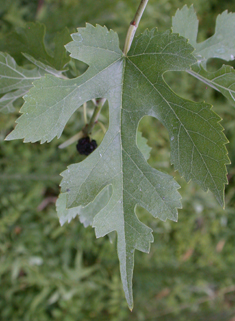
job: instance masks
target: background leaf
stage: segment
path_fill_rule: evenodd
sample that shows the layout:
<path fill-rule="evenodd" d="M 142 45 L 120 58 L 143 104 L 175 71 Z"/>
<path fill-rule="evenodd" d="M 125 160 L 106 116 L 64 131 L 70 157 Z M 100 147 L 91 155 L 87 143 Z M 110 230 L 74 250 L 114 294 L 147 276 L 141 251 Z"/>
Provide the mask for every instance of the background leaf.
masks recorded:
<path fill-rule="evenodd" d="M 30 22 L 20 29 L 20 27 L 16 28 L 16 31 L 12 32 L 5 38 L 0 40 L 0 51 L 6 51 L 20 63 L 22 60 L 22 53 L 26 53 L 45 64 L 50 66 L 60 71 L 70 60 L 66 53 L 64 46 L 70 39 L 69 29 L 65 28 L 60 32 L 58 32 L 54 39 L 54 50 L 53 55 L 49 54 L 46 50 L 44 40 L 46 29 L 44 25 L 38 22 L 34 23 Z"/>
<path fill-rule="evenodd" d="M 51 67 L 39 62 L 30 56 L 25 54 L 28 60 L 35 64 L 39 68 L 29 69 L 23 68 L 17 65 L 15 61 L 9 54 L 0 52 L 0 75 L 1 73 L 0 82 L 0 94 L 6 94 L 0 98 L 0 111 L 4 113 L 14 112 L 14 102 L 19 98 L 25 95 L 28 91 L 33 85 L 32 84 L 35 80 L 39 79 L 47 73 L 52 74 L 57 77 L 62 77 L 62 73 L 56 70 Z"/>
<path fill-rule="evenodd" d="M 197 35 L 198 31 L 198 22 L 196 14 L 192 5 L 189 9 L 186 5 L 180 10 L 178 9 L 175 15 L 172 19 L 172 23 L 173 31 L 183 36 L 188 39 L 195 49 L 194 55 L 206 66 L 206 61 L 211 58 L 218 58 L 229 61 L 234 60 L 235 50 L 235 36 L 233 31 L 235 27 L 235 13 L 228 13 L 227 9 L 226 11 L 225 11 L 217 17 L 215 31 L 214 35 L 209 38 L 203 42 L 199 43 L 196 42 Z"/>
<path fill-rule="evenodd" d="M 207 84 L 225 96 L 234 107 L 235 105 L 235 71 L 233 67 L 224 65 L 218 70 L 213 72 L 208 72 L 208 71 L 204 69 L 202 65 L 198 66 L 195 65 L 189 73 L 190 74 L 195 77 Z"/>
<path fill-rule="evenodd" d="M 192 5 L 189 9 L 186 5 L 180 10 L 178 9 L 175 15 L 172 19 L 172 24 L 173 32 L 178 33 L 188 39 L 195 49 L 194 55 L 197 60 L 197 65 L 192 66 L 192 70 L 187 71 L 193 76 L 199 79 L 213 88 L 219 91 L 235 106 L 234 93 L 234 88 L 235 84 L 234 77 L 234 70 L 232 67 L 223 65 L 220 69 L 215 72 L 211 72 L 207 71 L 207 63 L 210 58 L 218 58 L 229 61 L 233 61 L 235 56 L 235 36 L 234 32 L 235 26 L 235 14 L 225 11 L 220 15 L 218 15 L 216 22 L 215 34 L 203 42 L 197 43 L 196 41 L 198 30 L 198 19 Z"/>

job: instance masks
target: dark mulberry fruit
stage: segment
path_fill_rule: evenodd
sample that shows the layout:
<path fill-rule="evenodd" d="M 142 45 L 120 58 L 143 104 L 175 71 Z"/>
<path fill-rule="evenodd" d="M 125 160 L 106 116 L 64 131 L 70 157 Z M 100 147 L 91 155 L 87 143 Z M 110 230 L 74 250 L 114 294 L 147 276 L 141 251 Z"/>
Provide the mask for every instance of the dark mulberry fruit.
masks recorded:
<path fill-rule="evenodd" d="M 84 137 L 80 139 L 79 138 L 77 146 L 76 147 L 78 151 L 81 155 L 85 155 L 87 156 L 93 152 L 97 147 L 97 144 L 95 140 L 91 140 L 90 137 Z"/>

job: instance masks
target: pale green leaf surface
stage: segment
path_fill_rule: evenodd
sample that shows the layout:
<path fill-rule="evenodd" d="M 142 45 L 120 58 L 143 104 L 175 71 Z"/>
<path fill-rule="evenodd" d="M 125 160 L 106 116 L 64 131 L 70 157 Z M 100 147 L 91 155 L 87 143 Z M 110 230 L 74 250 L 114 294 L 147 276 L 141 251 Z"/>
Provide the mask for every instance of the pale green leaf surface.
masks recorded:
<path fill-rule="evenodd" d="M 56 202 L 56 206 L 57 214 L 58 215 L 61 226 L 63 226 L 66 222 L 70 223 L 72 219 L 74 219 L 79 213 L 82 207 L 80 206 L 79 206 L 72 208 L 66 208 L 66 194 L 60 194 Z"/>
<path fill-rule="evenodd" d="M 61 225 L 62 225 L 67 222 L 68 222 L 69 224 L 72 219 L 74 219 L 78 214 L 80 222 L 84 225 L 84 227 L 92 226 L 94 216 L 98 213 L 99 213 L 102 208 L 106 206 L 109 200 L 112 193 L 112 189 L 110 185 L 108 187 L 103 189 L 93 201 L 86 206 L 85 207 L 79 206 L 72 208 L 66 208 L 67 203 L 66 194 L 60 194 L 57 200 L 56 205 L 57 212 L 59 219 Z"/>
<path fill-rule="evenodd" d="M 85 228 L 89 226 L 92 226 L 95 215 L 99 213 L 101 209 L 103 209 L 107 204 L 110 198 L 112 191 L 111 185 L 103 189 L 94 200 L 94 201 L 90 203 L 84 207 L 80 206 L 72 208 L 67 209 L 66 206 L 67 201 L 65 193 L 61 193 L 58 198 L 56 204 L 56 208 L 60 223 L 62 226 L 66 222 L 70 223 L 72 219 L 79 215 L 79 221 L 83 224 Z M 112 244 L 116 237 L 115 231 L 110 233 L 108 233 L 109 239 Z"/>
<path fill-rule="evenodd" d="M 65 222 L 69 222 L 78 215 L 80 221 L 85 227 L 92 226 L 95 215 L 100 212 L 101 209 L 105 207 L 108 202 L 110 198 L 112 193 L 112 189 L 110 185 L 108 187 L 103 189 L 94 200 L 94 201 L 90 203 L 84 207 L 80 206 L 73 208 L 66 208 L 67 200 L 65 194 L 60 194 L 56 203 L 56 208 L 60 223 L 62 226 Z M 147 144 L 147 139 L 143 137 L 141 132 L 137 131 L 137 145 L 146 160 L 150 157 L 150 153 L 151 149 Z"/>
<path fill-rule="evenodd" d="M 113 83 L 109 83 L 109 74 L 119 72 L 119 76 L 122 75 L 122 63 L 120 60 L 122 53 L 119 48 L 118 37 L 113 31 L 109 32 L 106 28 L 99 27 L 95 28 L 88 24 L 86 28 L 80 28 L 80 33 L 72 35 L 74 41 L 66 46 L 71 53 L 72 57 L 77 56 L 77 58 L 90 65 L 89 69 L 82 76 L 75 79 L 64 80 L 49 76 L 34 83 L 35 87 L 31 89 L 31 94 L 24 97 L 25 103 L 21 110 L 23 114 L 19 119 L 20 123 L 12 133 L 6 139 L 11 139 L 24 138 L 24 142 L 35 142 L 39 140 L 43 143 L 47 141 L 51 141 L 55 136 L 60 137 L 65 125 L 73 113 L 85 102 L 94 98 L 106 96 L 106 93 L 113 87 Z M 90 45 L 88 39 L 83 35 L 86 31 L 91 32 L 91 40 L 95 45 Z M 98 39 L 96 33 L 92 34 L 93 30 L 99 30 L 102 35 Z M 108 88 L 104 88 L 104 80 L 107 87 Z M 114 66 L 115 62 L 118 64 Z"/>
<path fill-rule="evenodd" d="M 175 16 L 172 17 L 172 28 L 173 32 L 178 33 L 182 36 L 189 40 L 189 43 L 196 49 L 197 43 L 198 26 L 199 22 L 196 13 L 194 9 L 193 5 L 192 5 L 188 8 L 186 4 L 182 9 L 178 9 L 176 12 Z"/>
<path fill-rule="evenodd" d="M 177 10 L 176 14 L 172 19 L 172 25 L 173 31 L 188 39 L 190 44 L 195 48 L 194 55 L 197 60 L 197 64 L 193 65 L 191 70 L 187 71 L 192 75 L 213 88 L 219 91 L 235 106 L 234 92 L 235 84 L 235 73 L 233 67 L 223 65 L 217 72 L 211 72 L 207 71 L 206 66 L 208 59 L 213 58 L 218 58 L 229 61 L 234 60 L 235 52 L 235 13 L 229 13 L 225 11 L 220 15 L 218 15 L 216 22 L 216 26 L 214 35 L 203 42 L 197 44 L 196 40 L 198 31 L 198 20 L 195 12 L 193 6 L 189 8 L 185 5 L 181 10 Z"/>
<path fill-rule="evenodd" d="M 181 207 L 180 196 L 177 190 L 179 186 L 172 177 L 149 166 L 137 145 L 137 130 L 140 120 L 146 115 L 158 118 L 169 131 L 172 153 L 172 161 L 187 181 L 192 179 L 200 184 L 204 190 L 211 189 L 220 203 L 223 204 L 223 193 L 226 180 L 226 171 L 225 164 L 228 160 L 225 147 L 226 139 L 218 122 L 220 118 L 210 110 L 210 106 L 204 103 L 195 103 L 177 96 L 164 81 L 163 74 L 169 70 L 188 70 L 190 65 L 196 62 L 192 54 L 193 49 L 185 39 L 169 32 L 161 33 L 156 30 L 147 31 L 135 39 L 127 57 L 124 57 L 118 46 L 118 36 L 113 32 L 99 26 L 94 27 L 88 24 L 85 28 L 79 28 L 77 33 L 72 35 L 73 41 L 66 46 L 72 57 L 88 64 L 89 68 L 82 76 L 71 80 L 59 79 L 49 75 L 35 82 L 25 99 L 25 103 L 21 110 L 23 114 L 18 120 L 18 124 L 15 129 L 6 139 L 24 138 L 25 141 L 50 141 L 56 136 L 60 136 L 68 120 L 77 108 L 86 101 L 96 98 L 107 98 L 109 105 L 109 128 L 100 146 L 88 157 L 80 163 L 71 165 L 62 173 L 63 179 L 61 183 L 62 197 L 62 206 L 67 216 L 67 209 L 88 206 L 108 186 L 112 185 L 112 194 L 107 204 L 94 216 L 93 225 L 98 238 L 116 230 L 118 252 L 122 281 L 128 305 L 132 308 L 132 279 L 135 249 L 148 253 L 153 238 L 152 230 L 138 220 L 134 208 L 139 205 L 161 220 L 177 220 L 177 208 Z M 66 220 L 76 216 L 76 210 Z M 63 204 L 66 196 L 66 206 Z"/>

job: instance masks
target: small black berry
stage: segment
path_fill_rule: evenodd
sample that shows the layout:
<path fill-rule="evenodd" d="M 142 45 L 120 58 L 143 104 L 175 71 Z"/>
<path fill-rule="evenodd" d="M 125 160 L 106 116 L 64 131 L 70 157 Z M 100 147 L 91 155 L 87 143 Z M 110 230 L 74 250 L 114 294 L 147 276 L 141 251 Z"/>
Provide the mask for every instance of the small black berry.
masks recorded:
<path fill-rule="evenodd" d="M 84 137 L 80 139 L 79 138 L 77 146 L 76 147 L 78 151 L 81 155 L 85 155 L 87 156 L 93 152 L 97 147 L 97 144 L 95 140 L 90 140 L 90 137 Z"/>

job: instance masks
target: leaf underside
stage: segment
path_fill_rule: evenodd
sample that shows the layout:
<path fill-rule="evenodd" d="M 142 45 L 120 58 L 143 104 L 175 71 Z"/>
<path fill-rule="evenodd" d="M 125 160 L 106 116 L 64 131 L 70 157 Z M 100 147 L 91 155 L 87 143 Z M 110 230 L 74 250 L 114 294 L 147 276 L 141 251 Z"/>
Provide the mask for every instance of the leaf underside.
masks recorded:
<path fill-rule="evenodd" d="M 105 27 L 88 25 L 84 28 L 79 28 L 77 33 L 72 35 L 73 41 L 66 46 L 72 57 L 89 65 L 88 70 L 78 78 L 66 80 L 47 75 L 43 78 L 34 82 L 34 86 L 25 97 L 25 103 L 21 110 L 23 114 L 18 120 L 15 130 L 7 136 L 7 140 L 23 138 L 25 142 L 50 141 L 55 137 L 59 137 L 72 114 L 85 102 L 97 98 L 107 98 L 109 105 L 109 128 L 101 144 L 90 156 L 80 163 L 71 165 L 62 173 L 61 192 L 57 205 L 61 223 L 69 221 L 83 210 L 83 221 L 88 225 L 92 222 L 97 238 L 115 231 L 117 232 L 117 243 L 122 282 L 129 307 L 133 307 L 132 290 L 132 280 L 135 249 L 149 253 L 150 244 L 153 240 L 152 230 L 137 219 L 135 211 L 137 205 L 144 208 L 155 217 L 165 221 L 167 218 L 177 222 L 177 208 L 182 208 L 178 191 L 179 186 L 172 177 L 151 167 L 137 145 L 137 130 L 140 120 L 146 115 L 156 117 L 168 129 L 171 146 L 171 160 L 175 167 L 187 181 L 194 180 L 206 191 L 210 189 L 215 195 L 219 203 L 223 205 L 224 184 L 227 182 L 225 165 L 228 161 L 227 152 L 224 145 L 227 141 L 219 124 L 220 118 L 213 112 L 208 104 L 189 101 L 176 95 L 165 82 L 163 76 L 166 71 L 187 71 L 196 61 L 192 54 L 194 48 L 182 37 L 169 31 L 161 33 L 156 30 L 146 31 L 134 40 L 126 58 L 119 47 L 117 34 Z M 86 208 L 97 203 L 95 217 Z M 103 205 L 99 203 L 103 199 Z"/>
<path fill-rule="evenodd" d="M 79 216 L 79 220 L 85 227 L 92 226 L 95 215 L 100 212 L 101 209 L 105 207 L 109 200 L 112 193 L 111 185 L 109 185 L 100 192 L 93 202 L 89 203 L 88 205 L 84 207 L 80 206 L 68 209 L 66 206 L 66 194 L 60 194 L 56 204 L 58 217 L 59 217 L 60 223 L 62 225 L 67 222 L 69 222 L 77 216 Z M 151 148 L 147 144 L 147 140 L 143 137 L 139 131 L 137 133 L 137 145 L 144 157 L 146 161 L 149 159 L 150 155 Z"/>

